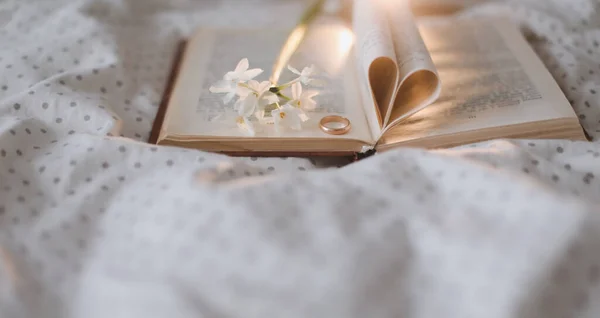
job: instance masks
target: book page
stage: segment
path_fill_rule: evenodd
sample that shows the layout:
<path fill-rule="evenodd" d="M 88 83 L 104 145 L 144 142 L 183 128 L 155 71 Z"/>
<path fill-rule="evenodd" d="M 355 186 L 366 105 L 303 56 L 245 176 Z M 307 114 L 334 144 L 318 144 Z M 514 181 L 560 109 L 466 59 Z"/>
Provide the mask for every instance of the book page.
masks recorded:
<path fill-rule="evenodd" d="M 391 113 L 391 108 L 399 81 L 399 75 L 392 37 L 382 3 L 386 0 L 354 0 L 353 7 L 353 28 L 357 43 L 356 48 L 359 77 L 369 89 L 367 93 L 375 103 L 374 113 L 371 105 L 366 104 L 366 111 L 373 133 L 379 136 L 382 128 L 386 125 Z"/>
<path fill-rule="evenodd" d="M 371 135 L 359 94 L 355 68 L 346 66 L 353 62 L 351 52 L 353 45 L 353 39 L 348 29 L 338 25 L 318 25 L 316 32 L 310 31 L 304 43 L 290 61 L 290 65 L 300 70 L 313 63 L 321 72 L 320 80 L 325 84 L 321 87 L 310 87 L 320 93 L 315 99 L 319 105 L 316 110 L 308 113 L 310 119 L 303 123 L 302 131 L 286 130 L 279 135 L 275 130 L 274 125 L 255 125 L 257 129 L 255 136 L 249 136 L 245 131 L 238 128 L 236 121 L 237 114 L 232 103 L 227 105 L 223 103 L 221 94 L 213 94 L 209 92 L 209 87 L 221 79 L 226 72 L 232 71 L 242 58 L 249 58 L 251 68 L 260 68 L 265 71 L 255 79 L 267 80 L 272 71 L 273 65 L 289 31 L 265 30 L 248 30 L 204 29 L 198 32 L 189 42 L 177 81 L 170 101 L 164 129 L 168 135 L 183 138 L 200 139 L 204 137 L 275 138 L 321 138 L 357 139 L 373 145 L 376 140 Z M 340 136 L 329 135 L 321 131 L 318 124 L 321 118 L 332 114 L 344 116 L 351 121 L 352 129 L 348 134 Z M 297 76 L 286 70 L 281 76 L 280 84 L 292 79 Z M 317 48 L 310 48 L 318 44 Z"/>
<path fill-rule="evenodd" d="M 434 64 L 418 29 L 408 0 L 381 1 L 387 13 L 400 79 L 389 122 L 388 128 L 415 113 L 434 102 L 439 96 L 441 89 L 441 84 Z"/>
<path fill-rule="evenodd" d="M 577 118 L 566 98 L 543 64 L 514 25 L 506 20 L 447 20 L 438 18 L 426 21 L 421 26 L 421 32 L 439 72 L 444 88 L 439 100 L 431 106 L 419 112 L 386 133 L 381 142 L 386 144 L 427 137 L 437 136 L 489 128 L 528 123 L 563 118 Z"/>

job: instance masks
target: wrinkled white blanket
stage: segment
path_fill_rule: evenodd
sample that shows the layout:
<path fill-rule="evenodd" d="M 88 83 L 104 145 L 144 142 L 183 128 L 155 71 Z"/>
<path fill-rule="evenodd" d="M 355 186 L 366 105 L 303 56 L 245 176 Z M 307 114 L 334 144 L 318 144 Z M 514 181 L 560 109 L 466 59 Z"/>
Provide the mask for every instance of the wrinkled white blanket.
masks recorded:
<path fill-rule="evenodd" d="M 502 317 L 600 317 L 600 143 L 557 141 L 496 141 L 444 151 L 401 149 L 343 167 L 320 169 L 319 165 L 337 165 L 302 159 L 234 159 L 207 153 L 143 144 L 149 133 L 177 41 L 200 24 L 237 25 L 266 24 L 291 25 L 303 5 L 299 1 L 74 0 L 0 1 L 0 270 L 0 317 Z M 600 139 L 600 0 L 518 0 L 475 3 L 463 15 L 508 15 L 521 25 L 571 101 L 589 135 Z"/>

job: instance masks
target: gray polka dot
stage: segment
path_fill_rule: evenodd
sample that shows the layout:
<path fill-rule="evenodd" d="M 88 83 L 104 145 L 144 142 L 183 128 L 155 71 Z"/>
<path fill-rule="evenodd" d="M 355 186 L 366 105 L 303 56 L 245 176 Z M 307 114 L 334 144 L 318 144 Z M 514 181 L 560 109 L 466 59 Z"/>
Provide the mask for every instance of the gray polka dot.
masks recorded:
<path fill-rule="evenodd" d="M 26 201 L 24 196 L 19 196 L 18 195 L 17 200 L 19 203 L 24 203 Z"/>
<path fill-rule="evenodd" d="M 15 110 L 19 110 L 21 107 L 22 106 L 18 103 L 15 103 L 13 106 L 13 107 Z"/>
<path fill-rule="evenodd" d="M 47 109 L 49 105 L 47 102 L 45 102 L 42 104 L 42 108 L 44 109 Z"/>
<path fill-rule="evenodd" d="M 108 162 L 104 162 L 102 165 L 103 170 L 104 169 L 108 169 L 110 166 Z"/>
<path fill-rule="evenodd" d="M 174 165 L 174 164 L 173 160 L 167 160 L 166 164 L 168 165 L 166 166 L 170 166 L 169 167 Z"/>
<path fill-rule="evenodd" d="M 55 177 L 53 180 L 54 185 L 55 184 L 58 184 L 59 183 L 61 179 L 59 177 Z"/>
<path fill-rule="evenodd" d="M 43 173 L 46 169 L 46 167 L 42 165 L 42 166 L 39 167 L 38 170 L 39 173 Z"/>
<path fill-rule="evenodd" d="M 75 166 L 77 163 L 77 161 L 75 160 L 71 160 L 70 163 L 71 166 Z"/>
<path fill-rule="evenodd" d="M 92 178 L 90 177 L 86 177 L 85 181 L 88 183 L 90 183 L 92 180 Z"/>
<path fill-rule="evenodd" d="M 553 176 L 552 174 L 552 179 L 554 182 L 558 182 L 560 179 L 558 175 L 554 174 Z"/>
<path fill-rule="evenodd" d="M 123 182 L 126 180 L 125 176 L 119 176 L 118 179 L 118 181 Z"/>
<path fill-rule="evenodd" d="M 71 102 L 70 105 L 70 107 L 76 107 L 77 105 L 77 103 L 75 102 Z"/>
<path fill-rule="evenodd" d="M 119 151 L 123 153 L 126 152 L 126 147 L 124 146 L 119 146 Z"/>
<path fill-rule="evenodd" d="M 80 75 L 77 75 L 76 78 L 79 82 L 80 81 L 84 78 Z"/>
<path fill-rule="evenodd" d="M 56 117 L 55 122 L 58 124 L 62 123 L 63 119 L 61 118 L 57 118 Z"/>
<path fill-rule="evenodd" d="M 0 156 L 2 157 L 6 157 L 6 153 L 7 154 L 5 150 L 3 149 L 1 149 L 0 152 Z"/>
<path fill-rule="evenodd" d="M 539 165 L 539 161 L 535 159 L 530 162 L 535 166 Z"/>
<path fill-rule="evenodd" d="M 139 162 L 136 162 L 134 165 L 135 168 L 141 168 L 142 166 L 143 165 Z"/>
<path fill-rule="evenodd" d="M 570 164 L 565 164 L 564 167 L 565 169 L 570 171 L 572 168 Z"/>
<path fill-rule="evenodd" d="M 90 116 L 89 115 L 85 115 L 84 117 L 84 121 L 89 121 L 90 120 Z"/>

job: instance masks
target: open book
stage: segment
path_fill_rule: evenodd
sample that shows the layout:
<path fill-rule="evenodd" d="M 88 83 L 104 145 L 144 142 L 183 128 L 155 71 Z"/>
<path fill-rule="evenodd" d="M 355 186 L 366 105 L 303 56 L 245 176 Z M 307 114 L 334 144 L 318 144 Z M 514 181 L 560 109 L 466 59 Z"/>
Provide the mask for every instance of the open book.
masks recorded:
<path fill-rule="evenodd" d="M 250 137 L 237 127 L 233 106 L 225 106 L 219 96 L 209 93 L 209 87 L 234 67 L 241 58 L 247 57 L 253 66 L 264 69 L 265 73 L 281 71 L 272 69 L 290 30 L 264 30 L 200 28 L 187 42 L 162 114 L 157 117 L 153 143 L 242 155 L 347 155 L 371 150 L 382 151 L 401 146 L 434 148 L 446 147 L 499 138 L 555 138 L 585 140 L 584 133 L 572 108 L 556 83 L 519 31 L 510 21 L 502 19 L 415 18 L 405 1 L 355 0 L 351 25 L 334 17 L 321 17 L 311 25 L 304 39 L 289 61 L 295 69 L 314 64 L 321 72 L 324 83 L 316 100 L 319 105 L 300 131 L 277 132 L 269 126 Z M 349 119 L 352 128 L 348 133 L 336 136 L 324 133 L 319 127 L 320 119 L 332 113 Z M 281 80 L 285 81 L 286 73 L 282 72 Z"/>

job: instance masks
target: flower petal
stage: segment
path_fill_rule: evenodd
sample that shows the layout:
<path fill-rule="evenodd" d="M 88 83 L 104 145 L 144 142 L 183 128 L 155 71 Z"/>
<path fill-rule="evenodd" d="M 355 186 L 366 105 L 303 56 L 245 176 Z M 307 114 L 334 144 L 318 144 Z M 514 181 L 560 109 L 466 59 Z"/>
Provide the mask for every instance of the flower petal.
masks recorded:
<path fill-rule="evenodd" d="M 236 81 L 236 83 L 239 79 L 239 77 L 238 73 L 234 72 L 228 72 L 224 75 L 223 79 L 226 81 Z"/>
<path fill-rule="evenodd" d="M 231 86 L 230 82 L 222 80 L 216 83 L 209 88 L 209 91 L 212 93 L 227 93 L 231 92 Z"/>
<path fill-rule="evenodd" d="M 254 125 L 248 118 L 244 117 L 244 123 L 246 127 L 246 128 L 251 136 L 255 136 L 256 133 Z"/>
<path fill-rule="evenodd" d="M 288 70 L 289 70 L 293 73 L 299 75 L 301 75 L 301 72 L 298 70 L 294 68 L 290 65 L 287 66 Z"/>
<path fill-rule="evenodd" d="M 263 71 L 262 69 L 255 68 L 257 69 L 252 69 L 244 72 L 244 73 L 241 79 L 242 81 L 246 81 L 251 80 L 264 72 Z"/>
<path fill-rule="evenodd" d="M 272 117 L 274 122 L 274 126 L 276 133 L 280 133 L 282 121 L 281 114 L 282 110 L 280 109 L 276 109 L 271 112 Z"/>
<path fill-rule="evenodd" d="M 253 123 L 247 118 L 245 117 L 238 117 L 236 121 L 238 127 L 251 136 L 255 136 L 255 131 Z"/>
<path fill-rule="evenodd" d="M 298 100 L 301 98 L 302 94 L 302 84 L 301 84 L 297 82 L 292 85 L 292 97 L 294 100 Z"/>
<path fill-rule="evenodd" d="M 270 103 L 268 104 L 272 104 L 278 102 L 279 102 L 279 98 L 276 94 L 269 92 L 268 92 L 263 95 L 263 99 L 267 100 Z"/>
<path fill-rule="evenodd" d="M 319 96 L 319 91 L 313 90 L 309 90 L 305 92 L 304 91 L 304 96 L 307 98 L 313 98 L 317 96 L 318 94 Z"/>
<path fill-rule="evenodd" d="M 254 112 L 258 103 L 257 97 L 253 94 L 250 94 L 248 97 L 243 100 L 241 100 L 237 106 L 239 107 L 238 112 L 240 116 L 247 117 L 251 116 Z"/>
<path fill-rule="evenodd" d="M 314 75 L 316 71 L 316 69 L 315 65 L 310 65 L 312 66 L 306 67 L 304 68 L 301 74 L 306 77 L 309 77 Z"/>
<path fill-rule="evenodd" d="M 223 101 L 225 104 L 229 104 L 234 98 L 236 95 L 236 93 L 234 92 L 229 92 L 228 94 L 223 97 Z"/>
<path fill-rule="evenodd" d="M 249 66 L 249 61 L 247 58 L 243 58 L 238 64 L 236 67 L 234 72 L 238 73 L 242 73 L 248 70 Z"/>
<path fill-rule="evenodd" d="M 283 108 L 286 112 L 286 118 L 285 118 L 287 126 L 294 130 L 301 130 L 301 126 L 300 109 L 296 108 L 290 106 L 288 106 Z"/>
<path fill-rule="evenodd" d="M 247 84 L 251 90 L 252 90 L 257 93 L 258 93 L 258 91 L 260 84 L 258 81 L 254 80 L 249 80 Z"/>
<path fill-rule="evenodd" d="M 305 122 L 309 120 L 310 119 L 308 115 L 305 115 L 307 114 L 303 111 L 301 109 L 298 115 L 298 116 L 302 122 Z"/>
<path fill-rule="evenodd" d="M 269 91 L 269 90 L 271 86 L 271 82 L 269 81 L 264 81 L 260 83 L 257 90 L 259 95 L 262 95 Z"/>

